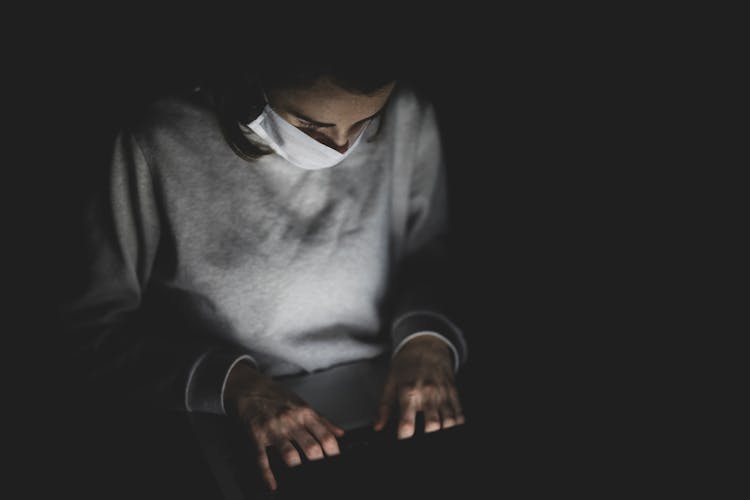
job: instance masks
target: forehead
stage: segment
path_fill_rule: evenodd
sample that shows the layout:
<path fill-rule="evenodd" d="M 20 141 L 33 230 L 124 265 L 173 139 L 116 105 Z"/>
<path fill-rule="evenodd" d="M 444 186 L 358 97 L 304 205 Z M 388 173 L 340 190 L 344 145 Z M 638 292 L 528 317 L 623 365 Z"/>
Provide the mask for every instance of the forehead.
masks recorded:
<path fill-rule="evenodd" d="M 285 111 L 300 113 L 317 121 L 335 123 L 342 121 L 356 121 L 369 116 L 379 111 L 385 104 L 394 86 L 392 83 L 370 95 L 354 93 L 339 87 L 327 79 L 319 79 L 312 86 L 271 90 L 270 94 L 275 103 Z"/>

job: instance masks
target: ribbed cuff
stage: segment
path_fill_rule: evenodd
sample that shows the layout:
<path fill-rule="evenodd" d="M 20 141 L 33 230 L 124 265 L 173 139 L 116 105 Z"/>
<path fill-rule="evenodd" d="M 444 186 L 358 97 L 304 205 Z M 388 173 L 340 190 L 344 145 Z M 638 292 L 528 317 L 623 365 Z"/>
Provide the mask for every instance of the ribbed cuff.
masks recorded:
<path fill-rule="evenodd" d="M 467 362 L 468 354 L 468 348 L 462 331 L 444 315 L 433 311 L 423 310 L 406 312 L 394 320 L 391 328 L 394 355 L 407 341 L 417 335 L 429 334 L 440 338 L 448 343 L 454 353 L 454 362 L 456 371 Z"/>
<path fill-rule="evenodd" d="M 243 360 L 248 361 L 257 366 L 255 360 L 248 354 L 244 352 L 231 350 L 213 350 L 205 353 L 196 360 L 192 367 L 187 381 L 185 395 L 185 406 L 188 412 L 199 412 L 220 415 L 227 415 L 224 406 L 223 397 L 228 375 L 235 364 Z"/>
<path fill-rule="evenodd" d="M 417 332 L 406 337 L 395 347 L 391 356 L 391 359 L 395 357 L 404 345 L 413 338 L 423 336 L 430 336 L 435 337 L 445 342 L 451 350 L 453 354 L 454 364 L 454 372 L 457 372 L 460 365 L 459 355 L 454 345 L 445 337 L 436 332 L 426 331 Z"/>

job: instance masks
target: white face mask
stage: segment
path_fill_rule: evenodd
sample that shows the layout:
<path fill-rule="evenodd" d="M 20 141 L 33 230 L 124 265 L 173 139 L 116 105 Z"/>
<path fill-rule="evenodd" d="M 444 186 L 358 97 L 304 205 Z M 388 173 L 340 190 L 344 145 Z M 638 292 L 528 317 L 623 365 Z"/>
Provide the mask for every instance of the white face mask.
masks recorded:
<path fill-rule="evenodd" d="M 313 170 L 331 167 L 341 162 L 352 152 L 359 142 L 371 120 L 363 127 L 354 143 L 350 145 L 343 154 L 319 142 L 288 122 L 273 110 L 267 103 L 260 115 L 247 126 L 268 143 L 270 147 L 278 154 L 293 164 L 304 169 Z"/>

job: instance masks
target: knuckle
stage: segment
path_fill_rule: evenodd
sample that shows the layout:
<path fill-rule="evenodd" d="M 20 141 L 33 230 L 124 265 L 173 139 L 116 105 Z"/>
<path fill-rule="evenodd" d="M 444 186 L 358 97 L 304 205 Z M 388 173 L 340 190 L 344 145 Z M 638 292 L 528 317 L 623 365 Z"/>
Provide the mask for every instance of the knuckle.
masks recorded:
<path fill-rule="evenodd" d="M 249 431 L 252 436 L 257 439 L 261 438 L 265 433 L 265 427 L 257 423 L 251 423 L 249 426 Z"/>
<path fill-rule="evenodd" d="M 406 399 L 417 398 L 420 392 L 418 388 L 414 385 L 408 385 L 401 388 L 400 393 L 401 398 Z"/>
<path fill-rule="evenodd" d="M 313 419 L 317 417 L 317 413 L 311 408 L 309 407 L 301 407 L 298 411 L 298 413 L 299 417 L 305 420 L 309 420 Z"/>
<path fill-rule="evenodd" d="M 266 433 L 272 441 L 277 441 L 283 439 L 287 437 L 288 431 L 285 421 L 281 419 L 275 419 L 267 429 Z"/>
<path fill-rule="evenodd" d="M 439 391 L 440 387 L 435 382 L 431 381 L 427 381 L 423 383 L 421 388 L 423 392 L 430 393 L 436 393 Z"/>
<path fill-rule="evenodd" d="M 400 385 L 399 389 L 401 393 L 415 391 L 418 389 L 418 384 L 412 381 L 407 381 L 409 382 L 405 382 Z"/>
<path fill-rule="evenodd" d="M 278 419 L 282 420 L 286 420 L 293 419 L 297 413 L 297 409 L 295 408 L 285 408 L 279 413 L 278 418 Z"/>
<path fill-rule="evenodd" d="M 298 419 L 297 415 L 293 410 L 289 410 L 288 412 L 283 414 L 279 417 L 278 422 L 280 426 L 285 432 L 289 432 L 294 429 L 298 426 Z"/>
<path fill-rule="evenodd" d="M 275 431 L 268 434 L 270 443 L 271 443 L 275 446 L 281 450 L 285 448 L 284 444 L 289 437 L 289 433 L 283 430 L 284 429 L 280 429 Z"/>

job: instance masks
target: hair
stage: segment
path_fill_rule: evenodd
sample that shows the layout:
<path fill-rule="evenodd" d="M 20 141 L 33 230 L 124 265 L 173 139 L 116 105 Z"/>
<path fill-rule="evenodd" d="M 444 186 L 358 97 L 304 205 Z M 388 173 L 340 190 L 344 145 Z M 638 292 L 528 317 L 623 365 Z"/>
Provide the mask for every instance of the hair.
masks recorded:
<path fill-rule="evenodd" d="M 262 111 L 265 103 L 261 87 L 266 88 L 297 88 L 311 85 L 322 78 L 327 78 L 336 85 L 352 93 L 371 95 L 389 84 L 400 79 L 401 73 L 395 59 L 386 57 L 386 54 L 360 54 L 355 58 L 342 60 L 291 50 L 276 52 L 272 55 L 268 53 L 254 59 L 252 68 L 231 66 L 215 74 L 202 85 L 216 114 L 223 137 L 232 150 L 242 159 L 252 161 L 272 152 L 268 147 L 248 136 L 247 128 L 242 126 L 256 119 Z"/>

